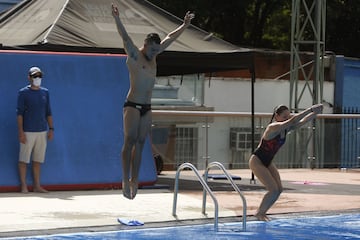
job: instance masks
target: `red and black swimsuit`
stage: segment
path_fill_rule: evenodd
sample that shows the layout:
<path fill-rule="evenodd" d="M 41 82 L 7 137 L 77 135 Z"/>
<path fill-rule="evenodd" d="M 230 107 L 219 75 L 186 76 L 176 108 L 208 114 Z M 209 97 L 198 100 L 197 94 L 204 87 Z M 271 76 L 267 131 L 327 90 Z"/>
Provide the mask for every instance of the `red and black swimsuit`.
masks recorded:
<path fill-rule="evenodd" d="M 271 163 L 275 155 L 280 148 L 285 142 L 286 138 L 286 134 L 285 132 L 285 137 L 281 138 L 280 134 L 275 137 L 275 138 L 268 140 L 262 139 L 261 142 L 260 146 L 256 148 L 253 154 L 257 156 L 266 167 L 268 167 Z"/>

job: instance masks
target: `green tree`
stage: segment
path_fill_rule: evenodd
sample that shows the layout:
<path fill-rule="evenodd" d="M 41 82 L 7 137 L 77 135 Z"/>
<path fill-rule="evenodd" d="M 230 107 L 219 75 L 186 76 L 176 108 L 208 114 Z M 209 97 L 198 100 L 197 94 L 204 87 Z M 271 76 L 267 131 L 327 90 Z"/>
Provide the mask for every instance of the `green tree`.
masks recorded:
<path fill-rule="evenodd" d="M 283 50 L 290 50 L 291 36 L 291 4 L 288 0 L 280 7 L 274 10 L 272 15 L 270 17 L 268 16 L 261 38 L 261 47 L 276 49 Z"/>
<path fill-rule="evenodd" d="M 244 28 L 246 17 L 246 9 L 250 1 L 251 0 L 238 1 L 240 0 L 229 0 L 225 1 L 211 0 L 175 0 L 171 1 L 163 0 L 151 0 L 151 2 L 160 7 L 181 18 L 186 10 L 194 11 L 197 17 L 193 20 L 193 24 L 226 40 L 235 44 L 239 44 L 244 45 Z"/>
<path fill-rule="evenodd" d="M 265 0 L 228 0 L 224 1 L 212 0 L 151 0 L 151 2 L 160 7 L 179 17 L 183 15 L 185 11 L 190 10 L 196 13 L 196 17 L 193 22 L 193 24 L 209 32 L 212 32 L 219 37 L 234 44 L 241 46 L 279 48 L 289 46 L 289 39 L 290 29 L 290 25 L 289 10 L 283 9 L 285 4 L 288 8 L 287 0 L 275 0 L 271 1 Z M 276 13 L 275 19 L 270 17 Z M 285 23 L 289 24 L 288 26 L 284 26 Z"/>
<path fill-rule="evenodd" d="M 360 47 L 359 43 L 360 35 L 360 20 L 359 16 L 360 10 L 360 0 L 332 0 L 327 2 L 327 10 L 326 33 L 326 49 L 330 51 L 350 57 L 360 57 Z"/>
<path fill-rule="evenodd" d="M 246 34 L 246 39 L 250 44 L 250 45 L 255 47 L 270 48 L 276 48 L 278 49 L 286 46 L 290 46 L 290 26 L 291 22 L 288 9 L 289 7 L 288 1 L 284 0 L 275 0 L 271 1 L 263 0 L 254 0 L 256 1 L 251 1 L 247 7 L 247 14 L 245 23 L 247 27 L 245 34 Z"/>
<path fill-rule="evenodd" d="M 151 0 L 149 1 L 177 16 L 182 17 L 185 11 L 190 10 L 196 12 L 196 17 L 193 22 L 193 24 L 227 41 L 239 46 L 258 48 L 268 48 L 289 51 L 291 38 L 291 17 L 292 1 L 288 0 L 228 0 L 224 1 L 214 0 Z M 360 38 L 360 19 L 358 15 L 360 12 L 360 0 L 331 0 L 327 2 L 326 35 L 325 50 L 353 57 L 360 57 L 360 46 L 358 42 Z"/>

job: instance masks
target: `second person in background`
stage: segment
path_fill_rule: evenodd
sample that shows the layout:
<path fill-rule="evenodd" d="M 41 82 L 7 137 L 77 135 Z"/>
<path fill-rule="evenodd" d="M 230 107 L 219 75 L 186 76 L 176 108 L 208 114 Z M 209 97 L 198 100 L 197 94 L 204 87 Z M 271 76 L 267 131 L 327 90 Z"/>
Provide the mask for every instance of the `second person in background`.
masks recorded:
<path fill-rule="evenodd" d="M 322 104 L 317 104 L 299 113 L 297 113 L 291 116 L 288 107 L 284 105 L 281 105 L 275 108 L 271 121 L 265 130 L 260 141 L 259 145 L 251 156 L 249 162 L 250 168 L 254 174 L 261 182 L 265 186 L 268 191 L 263 198 L 261 203 L 255 215 L 259 220 L 266 221 L 270 220 L 266 215 L 267 212 L 279 197 L 283 189 L 280 177 L 278 170 L 272 160 L 276 153 L 285 142 L 287 133 L 300 127 L 306 123 L 316 118 L 316 115 L 322 112 L 323 106 Z"/>

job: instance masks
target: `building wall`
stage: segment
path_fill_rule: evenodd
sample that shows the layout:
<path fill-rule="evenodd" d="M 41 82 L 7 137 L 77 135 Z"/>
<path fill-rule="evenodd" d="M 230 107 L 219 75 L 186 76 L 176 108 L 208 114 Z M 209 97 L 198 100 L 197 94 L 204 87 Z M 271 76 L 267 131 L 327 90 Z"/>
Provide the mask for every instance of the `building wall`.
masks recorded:
<path fill-rule="evenodd" d="M 206 82 L 205 85 L 205 105 L 208 106 L 214 107 L 216 111 L 245 112 L 251 112 L 251 81 L 248 79 L 243 79 L 225 78 L 213 77 L 210 81 L 210 88 Z M 267 113 L 271 113 L 274 108 L 275 107 L 280 104 L 289 104 L 290 94 L 290 82 L 287 80 L 257 79 L 254 86 L 255 92 L 254 100 L 255 108 L 255 112 Z M 324 98 L 327 102 L 332 103 L 334 102 L 334 90 L 335 86 L 334 82 L 324 82 Z M 304 91 L 303 106 L 298 106 L 301 108 L 305 108 L 312 105 L 312 98 L 309 91 Z M 304 86 L 306 81 L 300 81 L 299 86 L 301 90 Z"/>
<path fill-rule="evenodd" d="M 273 110 L 277 105 L 282 104 L 290 105 L 290 82 L 289 78 L 290 60 L 290 55 L 286 52 L 259 52 L 255 54 L 255 65 L 256 81 L 254 84 L 254 102 L 255 112 L 271 114 Z M 251 112 L 251 100 L 252 102 L 250 73 L 246 70 L 212 74 L 214 76 L 205 78 L 204 89 L 204 106 L 213 107 L 214 111 L 227 112 Z M 209 141 L 208 154 L 211 161 L 221 161 L 226 167 L 230 167 L 234 158 L 234 153 L 230 146 L 230 129 L 235 127 L 251 127 L 250 119 L 236 119 L 230 120 L 227 118 L 215 118 L 211 124 L 208 131 Z M 324 113 L 332 113 L 334 102 L 335 81 L 330 73 L 331 69 L 326 67 L 325 72 L 325 80 L 323 86 L 323 90 L 324 100 L 330 104 L 325 105 Z M 304 90 L 301 102 L 299 108 L 306 108 L 312 105 L 312 97 L 310 91 L 306 85 L 306 81 L 300 80 L 298 84 L 299 91 Z M 240 154 L 242 159 L 241 166 L 247 166 L 247 160 L 251 153 L 251 149 L 241 152 L 235 152 L 235 154 Z M 310 55 L 305 54 L 302 56 L 304 64 L 312 59 Z M 198 166 L 204 166 L 203 160 L 199 159 Z M 206 155 L 203 148 L 203 152 L 199 155 Z M 304 79 L 300 75 L 298 79 Z M 265 121 L 262 125 L 266 126 Z"/>
<path fill-rule="evenodd" d="M 254 85 L 255 99 L 255 112 L 271 114 L 275 106 L 282 104 L 289 105 L 290 97 L 290 83 L 289 76 L 285 74 L 289 71 L 289 54 L 263 53 L 265 54 L 256 54 L 256 81 Z M 203 91 L 203 104 L 207 107 L 219 112 L 251 112 L 251 85 L 250 74 L 248 70 L 241 70 L 207 75 L 199 79 L 193 78 L 192 81 L 202 83 Z M 250 118 L 244 119 L 214 118 L 208 124 L 208 133 L 205 130 L 206 123 L 194 123 L 193 126 L 198 128 L 199 133 L 198 146 L 198 154 L 196 164 L 200 169 L 205 168 L 206 157 L 209 157 L 208 161 L 218 161 L 223 163 L 227 167 L 231 166 L 233 159 L 240 157 L 234 155 L 230 145 L 230 129 L 239 127 L 250 128 L 251 124 Z M 335 81 L 331 79 L 329 74 L 330 70 L 326 68 L 326 80 L 323 87 L 324 93 L 324 100 L 329 103 L 325 110 L 326 113 L 332 113 L 332 108 L 328 107 L 334 104 L 334 100 Z M 304 95 L 301 102 L 300 108 L 305 108 L 312 105 L 312 98 L 309 91 L 306 87 L 306 82 L 301 80 L 298 85 L 299 89 L 305 88 Z M 250 150 L 234 153 L 241 156 L 242 166 L 247 166 L 246 162 L 252 150 Z M 167 83 L 174 84 L 179 86 L 179 92 L 186 88 L 186 84 L 180 84 L 180 81 L 170 81 L 166 80 Z M 206 137 L 208 137 L 208 147 L 206 147 Z M 268 120 L 262 124 L 266 126 Z M 282 75 L 281 79 L 275 79 Z M 182 162 L 182 159 L 176 160 Z"/>
<path fill-rule="evenodd" d="M 251 112 L 251 81 L 247 79 L 215 78 L 211 79 L 210 87 L 205 82 L 205 105 L 214 107 L 214 111 L 227 112 Z M 250 119 L 233 119 L 232 121 L 227 118 L 215 118 L 213 122 L 209 124 L 210 126 L 208 131 L 209 139 L 209 153 L 210 161 L 221 161 L 227 168 L 231 162 L 233 152 L 231 151 L 229 138 L 230 132 L 230 128 L 235 127 L 247 127 L 251 126 Z M 288 104 L 289 98 L 289 92 L 290 82 L 286 80 L 256 79 L 255 88 L 255 112 L 262 113 L 267 113 L 271 114 L 275 106 L 282 104 Z M 334 82 L 324 82 L 324 99 L 333 104 L 334 98 Z M 308 93 L 303 101 L 304 105 L 299 107 L 304 108 L 312 106 L 312 98 Z M 204 166 L 204 162 L 199 158 L 198 166 Z M 244 151 L 244 158 L 248 157 L 250 153 L 249 151 Z M 200 154 L 201 156 L 206 155 L 204 147 Z M 326 107 L 325 112 L 330 112 L 333 110 Z M 306 82 L 302 81 L 299 86 L 303 87 Z"/>

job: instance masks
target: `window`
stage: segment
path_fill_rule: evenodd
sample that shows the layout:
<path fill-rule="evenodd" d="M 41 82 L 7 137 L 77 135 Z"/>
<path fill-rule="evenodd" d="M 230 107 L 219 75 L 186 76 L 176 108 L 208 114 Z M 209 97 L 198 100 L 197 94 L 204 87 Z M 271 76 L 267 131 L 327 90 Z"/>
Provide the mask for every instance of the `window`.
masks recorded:
<path fill-rule="evenodd" d="M 175 159 L 177 166 L 185 162 L 187 162 L 195 164 L 197 163 L 198 149 L 198 128 L 194 127 L 177 127 L 176 130 L 176 142 Z"/>
<path fill-rule="evenodd" d="M 252 150 L 252 135 L 251 128 L 231 128 L 230 131 L 230 148 L 233 150 L 237 151 Z M 255 131 L 254 140 L 256 146 L 260 140 L 260 133 L 256 132 Z"/>

